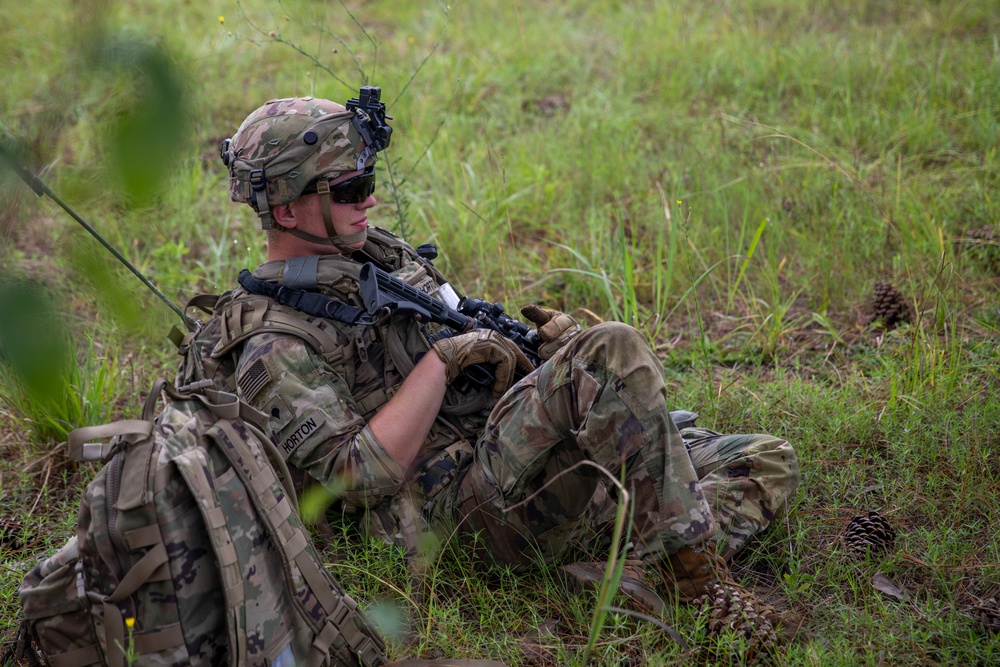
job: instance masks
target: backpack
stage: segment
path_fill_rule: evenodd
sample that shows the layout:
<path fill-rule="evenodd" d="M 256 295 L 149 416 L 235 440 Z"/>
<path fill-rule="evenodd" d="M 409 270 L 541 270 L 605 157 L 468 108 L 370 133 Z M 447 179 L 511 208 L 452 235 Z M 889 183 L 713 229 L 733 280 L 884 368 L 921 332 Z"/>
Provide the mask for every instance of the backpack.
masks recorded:
<path fill-rule="evenodd" d="M 77 536 L 25 575 L 19 593 L 24 615 L 17 652 L 37 665 L 39 658 L 53 667 L 147 665 L 300 665 L 373 666 L 385 663 L 383 640 L 325 567 L 300 520 L 286 467 L 261 429 L 265 417 L 231 394 L 206 388 L 183 393 L 161 379 L 153 387 L 140 419 L 78 429 L 69 436 L 70 455 L 77 460 L 101 460 L 107 463 L 88 486 L 82 499 Z M 154 421 L 153 416 L 161 391 L 170 399 Z M 110 438 L 111 443 L 86 443 L 91 439 Z"/>

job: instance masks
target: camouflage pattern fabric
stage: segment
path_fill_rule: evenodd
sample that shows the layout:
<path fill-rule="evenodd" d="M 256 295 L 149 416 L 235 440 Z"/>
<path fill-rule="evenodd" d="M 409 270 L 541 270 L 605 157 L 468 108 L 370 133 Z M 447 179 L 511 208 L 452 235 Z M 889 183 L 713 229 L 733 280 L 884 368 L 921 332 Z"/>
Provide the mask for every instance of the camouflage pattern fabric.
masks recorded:
<path fill-rule="evenodd" d="M 396 494 L 402 485 L 404 472 L 388 454 L 366 425 L 362 407 L 354 400 L 343 371 L 336 373 L 301 339 L 287 335 L 265 333 L 248 339 L 237 367 L 237 375 L 241 377 L 256 364 L 264 369 L 267 379 L 256 393 L 244 397 L 253 405 L 269 416 L 273 440 L 289 464 L 341 490 L 352 507 L 365 507 L 379 503 Z M 355 386 L 381 381 L 383 376 L 365 372 L 355 372 Z M 369 364 L 381 362 L 380 357 L 368 357 Z M 383 391 L 378 400 L 383 403 L 388 399 Z"/>
<path fill-rule="evenodd" d="M 493 399 L 479 391 L 465 392 L 454 386 L 449 388 L 442 411 L 423 445 L 414 470 L 402 471 L 365 425 L 390 398 L 413 366 L 413 357 L 430 350 L 425 336 L 432 330 L 406 318 L 393 318 L 381 327 L 349 325 L 326 319 L 324 325 L 352 350 L 331 361 L 296 336 L 266 332 L 248 337 L 236 359 L 236 383 L 244 399 L 269 417 L 272 439 L 289 464 L 326 486 L 340 501 L 338 509 L 351 514 L 373 535 L 414 551 L 432 527 L 441 527 L 451 516 L 450 505 L 441 505 L 442 491 L 466 467 L 475 439 L 482 431 Z M 380 229 L 372 231 L 364 251 L 412 285 L 439 279 L 441 275 L 414 254 L 411 248 Z M 361 307 L 354 272 L 336 271 L 335 287 L 322 283 L 317 286 L 321 292 Z M 258 278 L 281 282 L 284 262 L 268 262 L 253 272 Z"/>
<path fill-rule="evenodd" d="M 45 648 L 50 655 L 69 654 L 86 656 L 92 662 L 97 662 L 99 638 L 91 620 L 87 602 L 78 592 L 80 588 L 76 568 L 79 557 L 77 538 L 73 537 L 57 552 L 34 567 L 25 577 L 22 583 L 20 596 L 24 620 L 21 632 L 29 633 L 38 645 Z"/>
<path fill-rule="evenodd" d="M 373 166 L 376 160 L 374 153 L 363 156 L 364 143 L 351 121 L 355 113 L 332 101 L 309 97 L 270 100 L 247 117 L 233 137 L 230 146 L 230 196 L 233 201 L 252 203 L 251 171 L 262 168 L 266 183 L 268 204 L 273 207 L 296 199 L 308 183 L 322 176 L 332 180 L 345 173 Z"/>
<path fill-rule="evenodd" d="M 366 361 L 354 365 L 350 372 L 342 368 L 333 371 L 301 338 L 280 334 L 262 334 L 249 338 L 237 366 L 237 376 L 246 377 L 257 364 L 269 369 L 271 379 L 246 400 L 269 416 L 272 438 L 289 466 L 302 471 L 325 486 L 339 501 L 337 509 L 352 516 L 371 535 L 402 547 L 415 555 L 435 528 L 445 532 L 451 516 L 450 504 L 442 504 L 443 492 L 469 459 L 473 446 L 462 435 L 461 420 L 440 419 L 433 426 L 413 471 L 403 470 L 385 450 L 366 423 L 389 398 L 402 379 L 392 368 L 392 363 L 384 353 L 365 352 Z M 381 389 L 386 377 L 395 380 L 388 389 Z M 346 375 L 351 374 L 354 384 L 347 383 Z"/>
<path fill-rule="evenodd" d="M 83 495 L 77 537 L 26 576 L 19 592 L 25 616 L 24 630 L 49 664 L 73 667 L 92 664 L 181 665 L 379 665 L 385 661 L 381 639 L 323 566 L 261 442 L 245 419 L 263 417 L 241 407 L 232 394 L 180 394 L 168 386 L 164 389 L 173 399 L 152 423 L 155 401 L 147 401 L 143 419 L 81 429 L 70 435 L 70 451 L 79 458 L 89 458 L 85 440 L 116 435 L 126 438 Z M 162 384 L 157 382 L 150 396 L 159 397 Z M 128 659 L 123 650 L 130 645 L 133 656 Z"/>
<path fill-rule="evenodd" d="M 790 444 L 784 440 L 767 434 L 723 435 L 704 428 L 684 428 L 679 432 L 687 446 L 704 494 L 719 524 L 719 530 L 715 537 L 718 552 L 728 559 L 744 547 L 749 539 L 785 513 L 800 481 L 800 474 L 796 456 Z"/>
<path fill-rule="evenodd" d="M 583 332 L 493 404 L 487 421 L 439 416 L 412 470 L 401 471 L 367 427 L 367 420 L 387 402 L 404 376 L 384 347 L 391 328 L 413 328 L 412 320 L 393 318 L 382 328 L 360 332 L 336 323 L 346 337 L 364 341 L 365 350 L 348 365 L 329 366 L 299 338 L 265 333 L 248 338 L 236 369 L 242 387 L 254 366 L 266 369 L 269 378 L 245 398 L 270 417 L 272 435 L 290 464 L 306 472 L 343 499 L 340 508 L 373 534 L 416 551 L 429 532 L 447 540 L 457 523 L 463 540 L 473 544 L 472 534 L 481 533 L 490 556 L 501 563 L 523 565 L 539 557 L 552 562 L 567 557 L 573 549 L 598 545 L 616 511 L 616 496 L 610 484 L 591 466 L 567 470 L 587 458 L 617 477 L 623 466 L 636 503 L 634 541 L 638 552 L 652 562 L 682 547 L 724 536 L 733 550 L 765 526 L 798 486 L 798 470 L 789 444 L 766 436 L 740 436 L 715 451 L 721 458 L 716 465 L 708 447 L 697 448 L 697 465 L 669 415 L 661 367 L 642 335 L 627 325 L 608 323 Z M 719 477 L 745 469 L 761 466 L 744 487 Z M 516 509 L 510 508 L 538 491 L 536 496 Z M 783 467 L 770 464 L 784 456 Z"/>
<path fill-rule="evenodd" d="M 652 562 L 685 546 L 700 544 L 716 535 L 717 522 L 686 447 L 668 413 L 661 365 L 637 330 L 619 323 L 606 323 L 583 332 L 555 354 L 554 358 L 518 384 L 499 401 L 476 448 L 475 470 L 464 478 L 458 494 L 462 534 L 485 533 L 491 558 L 505 565 L 525 565 L 539 557 L 549 563 L 566 559 L 575 548 L 600 549 L 599 538 L 606 535 L 617 510 L 617 493 L 606 475 L 618 480 L 624 466 L 625 484 L 635 503 L 632 534 L 636 555 Z M 589 467 L 569 468 L 585 459 L 600 465 L 607 473 Z"/>

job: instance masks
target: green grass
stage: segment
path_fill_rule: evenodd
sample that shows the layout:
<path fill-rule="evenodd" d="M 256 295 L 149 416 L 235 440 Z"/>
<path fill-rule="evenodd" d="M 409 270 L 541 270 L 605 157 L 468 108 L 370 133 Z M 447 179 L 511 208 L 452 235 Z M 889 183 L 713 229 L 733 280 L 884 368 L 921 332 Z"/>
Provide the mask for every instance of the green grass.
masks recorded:
<path fill-rule="evenodd" d="M 174 0 L 56 3 L 42 9 L 16 2 L 0 10 L 0 53 L 10 65 L 0 96 L 0 131 L 53 188 L 176 301 L 230 287 L 238 270 L 263 261 L 263 237 L 250 210 L 230 204 L 217 146 L 251 110 L 270 97 L 313 94 L 345 101 L 363 82 L 380 85 L 395 121 L 391 150 L 380 166 L 378 221 L 414 243 L 437 242 L 440 268 L 467 292 L 516 305 L 532 301 L 568 310 L 584 321 L 625 320 L 645 331 L 663 359 L 673 407 L 698 410 L 702 424 L 724 432 L 767 431 L 792 440 L 803 464 L 804 484 L 788 517 L 738 558 L 735 573 L 763 597 L 803 619 L 802 636 L 776 662 L 791 665 L 989 665 L 1000 661 L 1000 640 L 970 617 L 977 602 L 1000 594 L 997 492 L 1000 487 L 1000 205 L 995 194 L 1000 184 L 1000 5 L 996 2 L 743 0 L 652 2 L 266 2 L 182 3 Z M 80 489 L 94 470 L 68 464 L 59 443 L 68 428 L 136 413 L 141 388 L 177 363 L 164 334 L 176 318 L 58 208 L 6 174 L 0 181 L 0 271 L 44 287 L 68 336 L 59 402 L 24 401 L 8 342 L 0 385 L 0 486 L 6 503 L 0 518 L 22 522 L 21 549 L 0 540 L 0 633 L 9 637 L 17 617 L 16 586 L 25 569 L 72 533 Z M 410 581 L 398 553 L 343 537 L 330 566 L 359 600 L 379 605 L 396 655 L 493 656 L 518 664 L 581 664 L 590 634 L 596 598 L 567 595 L 551 573 L 479 575 L 446 548 L 430 588 Z M 689 656 L 651 624 L 611 613 L 592 647 L 597 664 L 667 664 L 746 661 L 708 633 L 691 608 L 679 607 L 665 618 L 694 648 Z M 885 513 L 899 534 L 896 550 L 882 561 L 849 561 L 837 540 L 851 516 L 871 509 Z M 914 308 L 915 321 L 888 332 L 865 324 L 876 280 L 895 284 Z M 907 602 L 894 601 L 871 586 L 879 571 L 909 591 Z M 36 336 L 42 350 L 57 344 Z"/>

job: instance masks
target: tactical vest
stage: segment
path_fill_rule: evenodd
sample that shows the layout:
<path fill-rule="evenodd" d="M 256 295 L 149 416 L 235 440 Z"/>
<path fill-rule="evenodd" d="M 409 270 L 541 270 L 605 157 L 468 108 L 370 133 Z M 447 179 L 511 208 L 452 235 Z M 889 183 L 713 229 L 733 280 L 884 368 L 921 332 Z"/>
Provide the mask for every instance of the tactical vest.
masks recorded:
<path fill-rule="evenodd" d="M 368 420 L 388 401 L 415 366 L 415 359 L 430 349 L 426 338 L 439 328 L 435 324 L 420 324 L 408 318 L 393 318 L 374 325 L 357 325 L 309 315 L 238 287 L 219 296 L 199 295 L 187 303 L 214 316 L 197 332 L 176 338 L 182 359 L 176 380 L 177 386 L 210 386 L 220 390 L 234 391 L 238 385 L 246 396 L 253 391 L 253 377 L 236 378 L 237 361 L 246 339 L 264 332 L 287 334 L 302 338 L 346 383 L 363 417 Z M 364 261 L 370 261 L 425 293 L 434 294 L 445 281 L 440 272 L 402 240 L 379 228 L 371 228 L 365 246 L 351 259 L 342 255 L 310 256 L 266 263 L 253 272 L 255 277 L 275 284 L 318 292 L 347 305 L 363 308 L 357 276 Z M 473 439 L 481 429 L 492 400 L 485 390 L 451 388 L 447 392 L 442 413 L 450 418 L 439 421 L 430 439 L 443 446 L 460 439 Z"/>

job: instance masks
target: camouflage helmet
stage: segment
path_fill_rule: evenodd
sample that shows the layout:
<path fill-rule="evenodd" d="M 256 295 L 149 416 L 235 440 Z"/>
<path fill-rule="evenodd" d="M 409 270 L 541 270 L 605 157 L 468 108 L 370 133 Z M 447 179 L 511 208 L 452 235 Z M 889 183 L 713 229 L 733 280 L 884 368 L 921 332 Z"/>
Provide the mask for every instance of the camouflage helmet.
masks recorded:
<path fill-rule="evenodd" d="M 231 140 L 223 143 L 222 158 L 230 173 L 230 193 L 232 201 L 250 203 L 261 219 L 262 230 L 274 228 L 270 207 L 289 203 L 298 197 L 308 184 L 322 176 L 331 180 L 345 173 L 372 167 L 376 161 L 375 152 L 365 148 L 365 144 L 352 121 L 356 112 L 334 102 L 313 97 L 273 99 L 251 113 L 243 122 Z M 266 198 L 260 195 L 266 188 Z"/>

